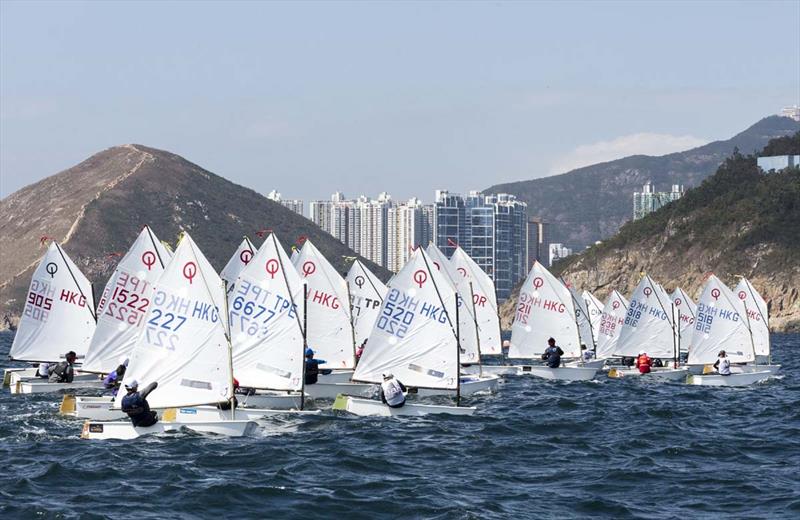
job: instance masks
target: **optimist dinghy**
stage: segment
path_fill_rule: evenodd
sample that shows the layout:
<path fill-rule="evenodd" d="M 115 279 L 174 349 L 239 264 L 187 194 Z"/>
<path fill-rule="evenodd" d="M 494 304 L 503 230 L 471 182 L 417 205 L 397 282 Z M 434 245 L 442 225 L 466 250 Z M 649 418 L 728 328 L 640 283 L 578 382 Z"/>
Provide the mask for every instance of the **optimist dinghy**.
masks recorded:
<path fill-rule="evenodd" d="M 640 281 L 632 296 L 619 337 L 612 355 L 626 357 L 637 357 L 641 351 L 645 351 L 649 357 L 659 359 L 672 359 L 674 364 L 678 361 L 680 347 L 680 326 L 673 301 L 661 285 L 654 282 L 649 275 L 645 275 Z M 688 367 L 650 369 L 651 373 L 641 374 L 638 369 L 618 368 L 609 371 L 608 376 L 613 378 L 642 376 L 655 381 L 683 381 L 688 374 Z"/>
<path fill-rule="evenodd" d="M 418 248 L 400 271 L 390 282 L 388 293 L 381 306 L 381 311 L 370 336 L 370 340 L 356 369 L 353 379 L 358 382 L 378 384 L 384 381 L 384 374 L 390 373 L 409 388 L 450 391 L 455 393 L 457 404 L 460 396 L 459 358 L 461 350 L 459 344 L 457 295 L 422 248 Z M 359 415 L 422 415 L 430 413 L 472 414 L 474 410 L 466 411 L 458 406 L 435 406 L 411 403 L 397 409 L 392 409 L 380 402 L 350 397 L 337 398 L 335 408 Z"/>
<path fill-rule="evenodd" d="M 95 304 L 91 284 L 57 243 L 52 241 L 33 275 L 18 328 L 9 353 L 10 359 L 18 361 L 59 363 L 67 351 L 75 351 L 79 359 L 84 358 L 96 326 Z M 44 379 L 34 377 L 29 379 L 30 370 L 7 372 L 11 393 L 37 393 L 59 391 L 68 388 L 94 387 L 97 377 L 78 378 L 71 383 L 49 383 Z"/>
<path fill-rule="evenodd" d="M 222 281 L 189 235 L 185 233 L 154 289 L 152 302 L 145 317 L 146 327 L 131 353 L 130 362 L 123 381 L 123 387 L 135 379 L 143 386 L 154 380 L 159 386 L 149 394 L 148 401 L 153 409 L 177 408 L 233 401 L 232 353 L 228 316 L 226 310 L 226 292 Z M 196 431 L 231 436 L 248 435 L 257 425 L 254 421 L 217 418 L 199 422 L 168 422 L 161 420 L 151 427 L 134 427 L 130 421 L 86 421 L 81 436 L 85 439 L 131 439 L 147 433 L 158 433 L 186 428 Z M 113 403 L 113 408 L 120 409 L 122 396 Z"/>
<path fill-rule="evenodd" d="M 755 359 L 752 364 L 745 365 L 735 371 L 754 372 L 766 370 L 774 374 L 778 373 L 780 366 L 772 364 L 768 308 L 766 303 L 760 294 L 746 278 L 742 277 L 734 291 L 737 297 L 741 300 L 747 311 L 746 320 L 749 324 L 752 334 L 755 353 Z M 765 359 L 767 364 L 759 364 L 759 359 Z"/>
<path fill-rule="evenodd" d="M 748 313 L 747 298 L 740 299 L 713 274 L 709 274 L 697 307 L 696 324 L 689 350 L 688 365 L 711 365 L 717 360 L 718 352 L 723 349 L 731 363 L 749 363 L 755 361 L 756 356 L 754 335 Z M 736 387 L 747 386 L 764 380 L 771 376 L 770 370 L 734 373 L 731 369 L 731 375 L 725 376 L 711 373 L 693 374 L 686 380 L 689 384 L 707 386 L 731 386 Z"/>
<path fill-rule="evenodd" d="M 521 288 L 513 325 L 509 357 L 526 359 L 539 358 L 544 351 L 548 338 L 553 337 L 564 352 L 564 358 L 582 359 L 581 347 L 582 337 L 579 325 L 580 316 L 574 295 L 568 288 L 537 261 L 533 266 L 525 282 Z M 580 360 L 578 366 L 562 366 L 558 368 L 551 368 L 541 365 L 522 365 L 519 369 L 521 375 L 531 375 L 547 379 L 569 381 L 583 381 L 593 379 L 598 369 L 587 366 Z M 586 340 L 591 341 L 591 328 L 585 328 Z M 583 313 L 588 324 L 587 314 Z"/>

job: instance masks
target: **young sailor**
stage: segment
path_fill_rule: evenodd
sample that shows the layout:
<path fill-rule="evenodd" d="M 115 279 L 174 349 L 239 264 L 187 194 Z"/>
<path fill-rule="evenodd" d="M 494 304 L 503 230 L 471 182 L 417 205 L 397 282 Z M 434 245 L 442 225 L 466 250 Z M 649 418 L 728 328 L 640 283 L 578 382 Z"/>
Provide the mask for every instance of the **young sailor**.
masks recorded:
<path fill-rule="evenodd" d="M 586 345 L 582 343 L 581 347 L 582 355 L 584 361 L 588 361 L 593 359 L 595 354 L 592 350 L 588 350 Z"/>
<path fill-rule="evenodd" d="M 719 375 L 727 376 L 731 375 L 730 365 L 730 361 L 727 357 L 725 350 L 721 350 L 718 355 L 718 359 L 713 365 Z"/>
<path fill-rule="evenodd" d="M 117 393 L 123 379 L 127 366 L 127 359 L 124 363 L 119 365 L 115 370 L 108 374 L 103 381 L 104 385 L 104 388 L 111 391 L 112 395 L 116 396 Z"/>
<path fill-rule="evenodd" d="M 66 360 L 57 364 L 51 369 L 48 381 L 51 383 L 72 383 L 74 378 L 74 370 L 73 365 L 77 357 L 76 353 L 73 351 L 69 351 L 65 356 Z"/>
<path fill-rule="evenodd" d="M 548 343 L 549 347 L 546 349 L 542 355 L 542 360 L 546 361 L 549 368 L 558 368 L 561 363 L 561 358 L 564 354 L 564 352 L 561 348 L 556 345 L 556 340 L 552 337 L 548 339 Z"/>
<path fill-rule="evenodd" d="M 380 394 L 382 402 L 391 408 L 400 408 L 404 406 L 406 400 L 405 393 L 407 390 L 403 383 L 394 378 L 393 374 L 390 373 L 382 375 L 384 380 L 381 386 Z"/>
<path fill-rule="evenodd" d="M 327 363 L 327 361 L 318 359 L 314 359 L 314 352 L 311 348 L 307 348 L 305 352 L 305 385 L 311 385 L 317 383 L 320 372 L 324 374 L 329 374 L 332 370 L 320 370 L 319 365 Z"/>
<path fill-rule="evenodd" d="M 636 366 L 641 374 L 651 373 L 652 361 L 650 357 L 643 351 L 639 351 L 639 355 L 636 359 Z"/>
<path fill-rule="evenodd" d="M 134 379 L 126 385 L 127 393 L 123 398 L 121 404 L 122 411 L 128 415 L 134 427 L 148 427 L 157 423 L 158 419 L 156 412 L 150 410 L 149 404 L 146 398 L 158 385 L 157 381 L 152 383 L 139 392 L 138 387 L 138 381 Z"/>

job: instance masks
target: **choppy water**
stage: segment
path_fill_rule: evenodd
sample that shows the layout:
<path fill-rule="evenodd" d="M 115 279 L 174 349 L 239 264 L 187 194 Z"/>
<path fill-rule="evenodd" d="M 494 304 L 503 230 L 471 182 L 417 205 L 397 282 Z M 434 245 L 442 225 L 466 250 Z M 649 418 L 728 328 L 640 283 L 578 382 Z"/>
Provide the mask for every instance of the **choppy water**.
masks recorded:
<path fill-rule="evenodd" d="M 474 417 L 373 419 L 328 415 L 302 419 L 282 417 L 253 437 L 241 439 L 214 438 L 190 433 L 128 441 L 89 442 L 78 439 L 81 421 L 58 417 L 56 396 L 11 396 L 5 388 L 0 395 L 0 518 L 344 518 L 489 518 L 642 517 L 647 518 L 800 517 L 800 370 L 796 365 L 800 335 L 773 335 L 774 360 L 785 365 L 781 377 L 749 389 L 725 389 L 604 379 L 589 383 L 556 383 L 527 377 L 508 380 L 497 394 L 464 400 L 480 409 Z M 5 361 L 12 335 L 0 332 L 0 357 Z"/>

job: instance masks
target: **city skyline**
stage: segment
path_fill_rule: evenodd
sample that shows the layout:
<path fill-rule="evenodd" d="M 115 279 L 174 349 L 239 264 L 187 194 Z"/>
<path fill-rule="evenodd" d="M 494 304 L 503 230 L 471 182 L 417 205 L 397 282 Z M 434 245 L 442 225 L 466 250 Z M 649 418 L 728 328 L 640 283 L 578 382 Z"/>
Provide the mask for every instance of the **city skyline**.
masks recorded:
<path fill-rule="evenodd" d="M 792 31 L 774 31 L 769 38 L 740 38 L 757 27 L 778 27 L 800 15 L 800 4 L 788 2 L 730 3 L 473 3 L 467 4 L 252 3 L 200 4 L 160 3 L 149 12 L 136 3 L 54 2 L 1 2 L 0 7 L 0 196 L 67 168 L 101 150 L 124 143 L 139 143 L 176 153 L 239 184 L 258 190 L 267 180 L 288 195 L 320 198 L 334 190 L 376 192 L 388 188 L 400 199 L 446 186 L 461 193 L 503 182 L 548 176 L 581 165 L 639 153 L 658 155 L 729 137 L 761 118 L 798 103 L 796 36 Z M 140 27 L 148 27 L 148 38 L 138 38 Z M 449 27 L 447 39 L 437 28 Z"/>

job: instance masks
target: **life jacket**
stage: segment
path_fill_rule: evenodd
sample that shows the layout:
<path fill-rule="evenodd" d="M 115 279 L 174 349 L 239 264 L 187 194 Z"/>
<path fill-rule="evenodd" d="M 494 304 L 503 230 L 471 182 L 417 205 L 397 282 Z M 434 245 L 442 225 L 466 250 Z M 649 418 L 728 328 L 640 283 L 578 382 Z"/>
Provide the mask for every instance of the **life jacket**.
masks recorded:
<path fill-rule="evenodd" d="M 637 366 L 647 365 L 650 366 L 652 365 L 651 360 L 648 355 L 640 355 L 637 359 Z"/>
<path fill-rule="evenodd" d="M 62 361 L 55 366 L 49 378 L 49 382 L 54 383 L 58 383 L 71 382 L 70 380 L 69 373 L 71 369 L 71 365 L 67 361 Z"/>
<path fill-rule="evenodd" d="M 305 366 L 305 384 L 316 384 L 318 380 L 319 370 L 319 365 L 317 360 L 311 359 L 307 359 Z"/>
<path fill-rule="evenodd" d="M 730 362 L 728 358 L 719 358 L 718 361 L 719 362 L 717 371 L 721 375 L 730 375 L 731 373 L 730 366 Z"/>
<path fill-rule="evenodd" d="M 149 404 L 145 398 L 138 392 L 126 394 L 122 399 L 121 404 L 121 410 L 130 417 L 135 427 L 141 421 L 151 418 L 150 417 L 150 409 Z"/>
<path fill-rule="evenodd" d="M 380 384 L 383 392 L 386 402 L 390 407 L 394 407 L 403 404 L 406 400 L 399 382 L 395 379 L 391 379 Z"/>
<path fill-rule="evenodd" d="M 38 368 L 37 373 L 36 375 L 41 378 L 49 378 L 50 373 L 49 370 L 49 363 L 41 363 Z"/>

